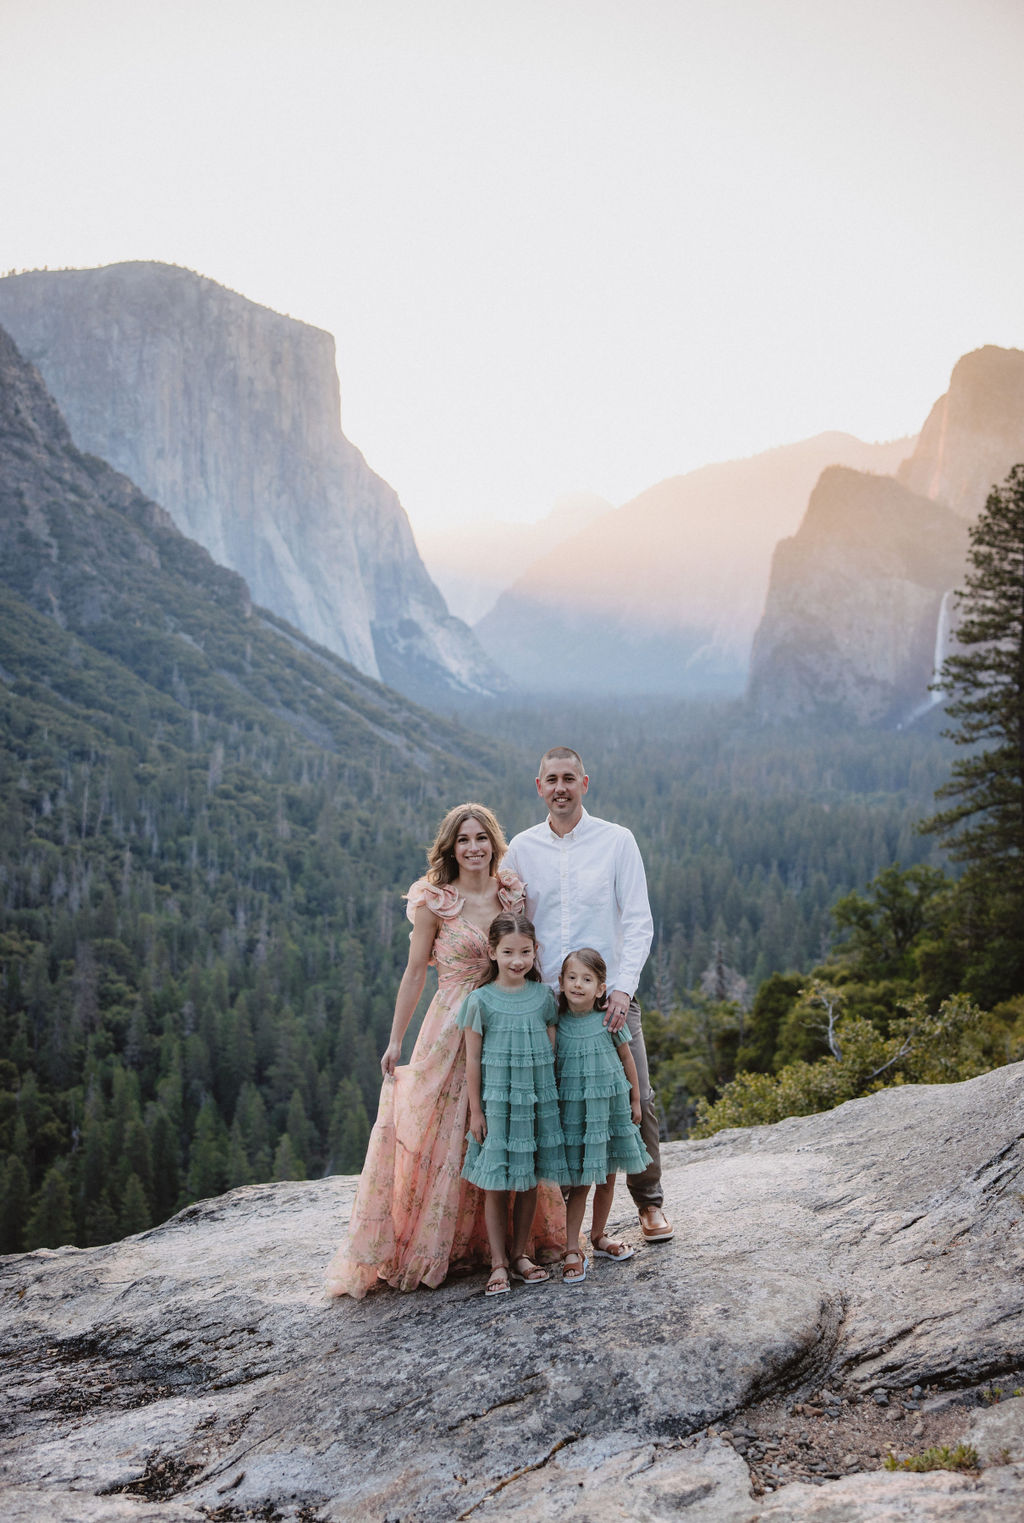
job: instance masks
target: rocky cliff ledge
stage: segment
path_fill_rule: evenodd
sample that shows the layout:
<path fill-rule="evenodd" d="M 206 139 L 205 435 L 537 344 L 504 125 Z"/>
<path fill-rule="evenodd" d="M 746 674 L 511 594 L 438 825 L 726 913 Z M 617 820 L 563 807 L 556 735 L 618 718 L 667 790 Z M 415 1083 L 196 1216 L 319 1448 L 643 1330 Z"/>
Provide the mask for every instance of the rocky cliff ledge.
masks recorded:
<path fill-rule="evenodd" d="M 324 1301 L 321 1274 L 352 1200 L 352 1179 L 252 1187 L 188 1208 L 164 1226 L 110 1247 L 19 1255 L 0 1264 L 0 1339 L 7 1377 L 0 1457 L 7 1523 L 282 1518 L 358 1523 L 496 1519 L 713 1523 L 855 1523 L 866 1519 L 1019 1523 L 1024 1473 L 1024 1399 L 984 1406 L 979 1386 L 1024 1386 L 1024 1203 L 1024 1065 L 1013 1065 L 961 1085 L 894 1088 L 821 1115 L 667 1148 L 667 1200 L 679 1228 L 673 1244 L 640 1247 L 629 1264 L 597 1260 L 582 1288 L 550 1284 L 485 1301 L 480 1276 L 406 1296 L 382 1290 L 361 1303 Z M 972 1474 L 885 1472 L 881 1457 L 960 1438 L 974 1442 L 983 1466 Z M 627 1196 L 619 1190 L 619 1225 L 635 1237 Z"/>
<path fill-rule="evenodd" d="M 396 495 L 342 433 L 334 341 L 329 334 L 269 310 L 188 270 L 140 261 L 91 270 L 37 271 L 0 279 L 0 319 L 26 358 L 36 365 L 65 418 L 77 447 L 107 460 L 168 511 L 179 528 L 247 581 L 254 599 L 360 669 L 423 701 L 455 692 L 490 693 L 508 685 L 465 624 L 451 616 L 420 559 L 405 513 Z"/>

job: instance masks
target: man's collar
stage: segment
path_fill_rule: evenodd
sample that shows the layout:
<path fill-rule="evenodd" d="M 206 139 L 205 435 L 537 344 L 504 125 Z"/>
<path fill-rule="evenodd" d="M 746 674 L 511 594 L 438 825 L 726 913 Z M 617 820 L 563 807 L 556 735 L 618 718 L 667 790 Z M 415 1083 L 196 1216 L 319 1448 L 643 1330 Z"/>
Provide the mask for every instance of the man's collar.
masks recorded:
<path fill-rule="evenodd" d="M 574 837 L 583 830 L 591 817 L 584 807 L 581 811 L 581 816 L 576 825 L 562 836 L 552 828 L 550 814 L 546 821 L 549 835 L 556 840 L 565 840 Z"/>

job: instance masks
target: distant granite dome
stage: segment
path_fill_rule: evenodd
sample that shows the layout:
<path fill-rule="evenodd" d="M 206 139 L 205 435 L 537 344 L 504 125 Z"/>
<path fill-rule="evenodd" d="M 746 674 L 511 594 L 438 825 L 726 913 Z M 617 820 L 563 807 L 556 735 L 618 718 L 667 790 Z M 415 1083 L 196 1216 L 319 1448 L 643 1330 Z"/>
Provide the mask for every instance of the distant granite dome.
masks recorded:
<path fill-rule="evenodd" d="M 932 408 L 913 455 L 901 467 L 897 477 L 908 489 L 947 505 L 972 522 L 981 512 L 993 485 L 1001 485 L 1013 465 L 1024 460 L 1024 351 L 986 346 L 961 357 L 952 373 L 949 390 Z"/>
<path fill-rule="evenodd" d="M 762 718 L 781 721 L 826 711 L 864 723 L 903 719 L 924 698 L 935 661 L 936 637 L 944 595 L 961 578 L 967 546 L 967 525 L 949 509 L 908 491 L 894 479 L 836 467 L 826 470 L 814 490 L 799 532 L 776 548 L 765 613 L 754 642 L 747 695 Z"/>
<path fill-rule="evenodd" d="M 956 589 L 963 585 L 968 545 L 967 527 L 982 511 L 989 493 L 1024 456 L 1024 352 L 988 346 L 963 356 L 954 368 L 948 392 L 933 407 L 913 454 L 899 466 L 895 481 L 852 472 L 824 472 L 797 533 L 777 546 L 763 617 L 754 640 L 747 694 L 762 720 L 784 722 L 799 714 L 825 714 L 857 722 L 907 723 L 942 700 L 927 688 L 955 639 Z"/>
<path fill-rule="evenodd" d="M 334 340 L 329 334 L 269 310 L 189 270 L 141 261 L 88 270 L 25 273 L 0 279 L 0 319 L 27 358 L 36 364 L 65 417 L 78 447 L 106 459 L 167 509 L 180 529 L 245 578 L 255 599 L 364 672 L 425 701 L 459 692 L 492 693 L 508 685 L 464 623 L 450 616 L 418 553 L 407 518 L 395 492 L 375 474 L 342 432 Z"/>

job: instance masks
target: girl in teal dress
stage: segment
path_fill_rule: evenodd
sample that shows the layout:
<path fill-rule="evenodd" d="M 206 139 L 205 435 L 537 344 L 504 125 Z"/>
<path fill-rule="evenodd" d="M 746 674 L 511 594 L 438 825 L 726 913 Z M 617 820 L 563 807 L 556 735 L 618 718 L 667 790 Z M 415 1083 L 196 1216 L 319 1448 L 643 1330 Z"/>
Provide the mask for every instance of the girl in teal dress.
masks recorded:
<path fill-rule="evenodd" d="M 498 915 L 488 929 L 488 954 L 491 961 L 491 980 L 469 994 L 458 1012 L 457 1023 L 465 1032 L 470 1131 L 462 1176 L 482 1189 L 492 1269 L 485 1293 L 489 1297 L 508 1292 L 510 1275 L 530 1286 L 545 1282 L 550 1275 L 525 1253 L 534 1217 L 539 1180 L 561 1183 L 566 1175 L 553 1056 L 557 1015 L 553 993 L 541 983 L 535 964 L 537 948 L 534 927 L 524 914 L 511 912 Z M 509 1194 L 513 1199 L 511 1261 L 508 1250 Z"/>
<path fill-rule="evenodd" d="M 633 1257 L 634 1249 L 607 1236 L 605 1230 L 612 1203 L 616 1172 L 640 1173 L 651 1160 L 638 1129 L 641 1113 L 638 1077 L 625 1028 L 612 1035 L 604 1025 L 607 968 L 602 956 L 592 948 L 582 948 L 566 957 L 560 973 L 556 1046 L 556 1071 L 569 1185 L 566 1207 L 567 1249 L 563 1265 L 563 1283 L 576 1285 L 586 1279 L 587 1261 L 578 1244 L 591 1183 L 595 1185 L 590 1238 L 595 1255 L 622 1262 Z"/>

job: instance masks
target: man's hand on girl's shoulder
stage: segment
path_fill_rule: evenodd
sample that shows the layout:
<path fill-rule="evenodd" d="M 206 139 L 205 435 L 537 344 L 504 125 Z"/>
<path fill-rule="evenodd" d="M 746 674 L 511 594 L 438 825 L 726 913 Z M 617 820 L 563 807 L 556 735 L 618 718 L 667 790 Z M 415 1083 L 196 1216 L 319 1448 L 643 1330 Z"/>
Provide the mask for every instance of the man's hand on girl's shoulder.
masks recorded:
<path fill-rule="evenodd" d="M 622 991 L 615 990 L 609 995 L 607 1010 L 603 1024 L 611 1034 L 617 1033 L 626 1023 L 626 1018 L 630 1002 L 629 997 Z"/>

